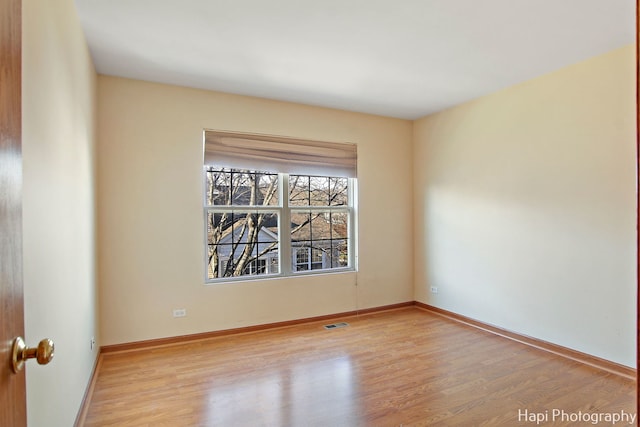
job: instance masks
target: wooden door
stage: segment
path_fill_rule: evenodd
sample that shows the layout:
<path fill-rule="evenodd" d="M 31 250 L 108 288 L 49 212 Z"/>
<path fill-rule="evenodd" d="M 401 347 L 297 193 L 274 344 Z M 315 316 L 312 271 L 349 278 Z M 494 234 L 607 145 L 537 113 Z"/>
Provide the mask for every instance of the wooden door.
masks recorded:
<path fill-rule="evenodd" d="M 22 0 L 0 0 L 0 361 L 0 426 L 26 427 L 26 395 L 24 370 L 17 374 L 13 373 L 11 362 L 11 350 L 13 338 L 24 335 L 24 328 L 22 274 L 22 202 L 21 118 L 21 8 Z"/>
<path fill-rule="evenodd" d="M 636 402 L 637 414 L 640 415 L 640 191 L 638 191 L 638 171 L 640 171 L 640 58 L 640 0 L 636 0 L 636 93 L 637 132 L 636 151 L 636 173 L 637 209 L 637 278 L 638 282 L 637 295 L 637 329 L 636 333 L 637 356 L 636 373 L 637 371 L 636 384 Z"/>

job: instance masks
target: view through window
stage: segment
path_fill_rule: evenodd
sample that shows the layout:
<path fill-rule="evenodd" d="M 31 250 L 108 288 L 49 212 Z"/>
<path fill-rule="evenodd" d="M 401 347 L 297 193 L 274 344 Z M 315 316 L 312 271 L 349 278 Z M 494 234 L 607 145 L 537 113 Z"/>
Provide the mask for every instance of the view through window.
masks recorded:
<path fill-rule="evenodd" d="M 279 275 L 284 276 L 296 274 L 353 269 L 353 187 L 355 180 L 350 178 L 277 173 L 229 168 L 207 165 L 205 169 L 206 190 L 205 201 L 207 256 L 207 281 L 214 281 L 237 277 Z"/>

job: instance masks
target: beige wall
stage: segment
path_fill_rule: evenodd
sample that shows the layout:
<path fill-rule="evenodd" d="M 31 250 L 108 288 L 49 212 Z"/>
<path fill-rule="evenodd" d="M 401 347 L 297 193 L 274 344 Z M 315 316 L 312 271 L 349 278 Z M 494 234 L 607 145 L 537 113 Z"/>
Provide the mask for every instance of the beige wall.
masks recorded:
<path fill-rule="evenodd" d="M 104 345 L 252 325 L 397 303 L 414 299 L 634 367 L 635 329 L 635 120 L 633 47 L 624 48 L 416 122 L 398 120 L 102 76 L 98 78 L 98 147 L 94 154 L 96 79 L 71 0 L 24 0 L 24 90 L 23 95 L 25 320 L 27 341 L 32 345 L 45 336 L 56 339 L 56 358 L 48 367 L 27 366 L 29 426 L 72 425 L 98 353 L 89 349 L 91 336 Z M 359 147 L 359 272 L 211 285 L 203 285 L 201 132 L 204 127 L 357 143 Z M 98 338 L 94 213 L 96 193 L 98 199 L 99 267 L 102 336 Z M 172 319 L 172 308 L 187 308 L 187 318 Z M 98 193 L 94 192 L 94 159 L 98 156 Z M 430 285 L 439 287 L 438 295 L 428 293 Z"/>
<path fill-rule="evenodd" d="M 131 80 L 99 76 L 99 145 L 98 149 L 99 263 L 102 344 L 112 344 L 203 332 L 302 318 L 409 301 L 413 299 L 411 142 L 412 124 L 406 121 Z M 262 133 L 358 144 L 359 218 L 359 272 L 353 273 L 204 285 L 202 142 L 202 128 Z M 187 317 L 173 319 L 173 308 L 187 308 Z"/>
<path fill-rule="evenodd" d="M 415 299 L 514 331 L 627 365 L 635 367 L 636 246 L 635 233 L 635 71 L 634 46 L 628 46 L 415 122 L 414 132 L 415 210 Z M 438 287 L 438 294 L 430 294 L 430 286 Z"/>
<path fill-rule="evenodd" d="M 96 76 L 79 24 L 73 0 L 23 0 L 23 141 L 24 191 L 23 195 L 25 327 L 26 342 L 32 346 L 45 337 L 53 338 L 56 346 L 55 357 L 47 367 L 31 362 L 26 366 L 28 426 L 72 426 L 77 414 L 97 356 L 97 349 L 91 350 L 90 338 L 97 335 L 97 313 L 95 269 L 94 144 Z"/>

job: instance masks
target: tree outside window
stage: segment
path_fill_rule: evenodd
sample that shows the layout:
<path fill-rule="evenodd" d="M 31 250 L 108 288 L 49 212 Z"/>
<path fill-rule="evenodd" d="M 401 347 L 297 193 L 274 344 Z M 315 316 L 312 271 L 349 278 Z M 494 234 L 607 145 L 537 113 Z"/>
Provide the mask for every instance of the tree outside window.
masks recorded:
<path fill-rule="evenodd" d="M 210 166 L 205 166 L 206 193 L 205 202 L 207 249 L 207 281 L 244 276 L 287 275 L 300 272 L 321 271 L 352 268 L 352 240 L 351 236 L 352 206 L 350 194 L 350 178 L 283 174 Z"/>

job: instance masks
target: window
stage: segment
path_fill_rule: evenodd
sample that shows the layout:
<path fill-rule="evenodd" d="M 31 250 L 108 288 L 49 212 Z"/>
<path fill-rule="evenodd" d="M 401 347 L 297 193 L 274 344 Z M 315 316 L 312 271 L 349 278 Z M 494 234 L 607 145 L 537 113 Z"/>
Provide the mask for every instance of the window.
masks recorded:
<path fill-rule="evenodd" d="M 349 253 L 349 220 L 350 216 L 349 201 L 349 179 L 341 177 L 325 177 L 294 175 L 289 175 L 289 206 L 291 214 L 291 226 L 292 246 L 296 255 L 294 271 L 325 269 L 348 267 Z"/>
<path fill-rule="evenodd" d="M 283 276 L 355 269 L 355 196 L 357 148 L 354 144 L 312 141 L 285 137 L 221 131 L 204 130 L 204 178 L 205 182 L 204 213 L 206 224 L 206 281 L 211 282 L 252 277 Z"/>
<path fill-rule="evenodd" d="M 278 174 L 210 167 L 205 167 L 206 183 L 205 205 L 207 226 L 208 279 L 248 275 L 275 274 L 279 273 L 278 252 L 279 218 L 280 214 L 279 201 L 280 196 Z"/>
<path fill-rule="evenodd" d="M 306 247 L 302 245 L 293 249 L 293 253 L 295 254 L 295 264 L 294 271 L 316 270 L 326 268 L 332 268 L 326 261 L 325 254 L 327 249 L 321 248 Z"/>
<path fill-rule="evenodd" d="M 260 277 L 326 271 L 354 269 L 353 218 L 353 178 L 318 176 L 267 172 L 208 165 L 204 169 L 206 185 L 205 205 L 207 253 L 207 281 L 227 280 L 231 278 L 254 276 Z"/>
<path fill-rule="evenodd" d="M 260 259 L 255 259 L 251 261 L 244 267 L 243 274 L 249 274 L 247 275 L 256 274 L 263 274 L 267 273 L 266 268 L 267 264 L 267 260 L 263 258 L 258 258 Z"/>

